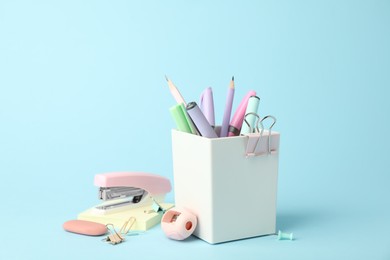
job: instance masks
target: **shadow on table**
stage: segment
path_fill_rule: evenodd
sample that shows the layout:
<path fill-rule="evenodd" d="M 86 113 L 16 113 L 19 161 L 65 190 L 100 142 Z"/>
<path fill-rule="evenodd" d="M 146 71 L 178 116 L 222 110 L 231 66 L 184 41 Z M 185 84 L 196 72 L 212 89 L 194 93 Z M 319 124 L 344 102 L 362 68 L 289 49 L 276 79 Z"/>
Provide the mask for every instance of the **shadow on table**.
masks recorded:
<path fill-rule="evenodd" d="M 292 230 L 305 227 L 311 226 L 315 227 L 316 226 L 321 225 L 328 221 L 329 217 L 329 214 L 325 212 L 315 211 L 307 211 L 299 210 L 295 211 L 277 212 L 276 224 L 277 230 Z"/>

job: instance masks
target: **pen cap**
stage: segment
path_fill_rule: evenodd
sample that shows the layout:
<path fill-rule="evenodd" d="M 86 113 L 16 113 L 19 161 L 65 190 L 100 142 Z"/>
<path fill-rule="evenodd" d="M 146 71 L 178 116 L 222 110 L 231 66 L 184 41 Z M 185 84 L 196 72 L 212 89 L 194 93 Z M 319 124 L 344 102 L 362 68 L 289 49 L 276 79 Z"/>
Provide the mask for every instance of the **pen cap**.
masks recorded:
<path fill-rule="evenodd" d="M 199 106 L 201 110 L 211 126 L 214 127 L 215 127 L 215 122 L 214 105 L 212 88 L 211 87 L 207 87 L 202 93 L 200 97 L 200 99 Z"/>
<path fill-rule="evenodd" d="M 190 133 L 192 132 L 185 115 L 186 112 L 183 104 L 182 103 L 174 106 L 169 109 L 170 111 L 170 113 L 174 120 L 179 131 Z"/>
<path fill-rule="evenodd" d="M 250 90 L 241 101 L 230 123 L 229 130 L 229 136 L 236 136 L 240 134 L 241 127 L 244 120 L 245 113 L 248 103 L 250 97 L 252 96 L 256 96 L 256 92 L 252 90 Z"/>
<path fill-rule="evenodd" d="M 182 110 L 184 115 L 190 129 L 192 134 L 198 135 L 198 133 L 195 126 L 187 112 L 184 104 L 182 102 L 181 107 Z"/>
<path fill-rule="evenodd" d="M 198 131 L 201 135 L 202 136 L 210 138 L 216 138 L 218 137 L 216 133 L 210 125 L 206 118 L 196 103 L 197 102 L 191 102 L 187 104 L 187 112 L 189 115 Z"/>
<path fill-rule="evenodd" d="M 260 100 L 261 99 L 257 96 L 251 96 L 249 99 L 248 103 L 244 116 L 244 121 L 243 121 L 240 134 L 244 134 L 252 132 L 251 129 L 252 131 L 255 127 L 255 124 L 256 116 L 254 115 L 255 114 L 257 114 L 258 109 Z M 249 114 L 251 113 L 255 113 L 254 114 Z M 249 127 L 248 125 L 249 123 Z"/>

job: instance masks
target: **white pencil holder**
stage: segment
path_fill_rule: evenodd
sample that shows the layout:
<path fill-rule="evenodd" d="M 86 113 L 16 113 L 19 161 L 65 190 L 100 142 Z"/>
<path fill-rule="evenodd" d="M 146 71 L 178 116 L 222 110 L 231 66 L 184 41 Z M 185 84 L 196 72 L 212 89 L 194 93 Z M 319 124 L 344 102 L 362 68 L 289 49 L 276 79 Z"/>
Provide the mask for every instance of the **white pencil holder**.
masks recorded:
<path fill-rule="evenodd" d="M 276 208 L 278 169 L 279 146 L 280 134 L 272 131 L 270 138 L 265 130 L 259 141 L 256 154 L 251 152 L 259 139 L 259 134 L 251 134 L 247 136 L 242 136 L 211 139 L 178 131 L 172 129 L 172 141 L 175 203 L 177 207 L 187 208 L 197 216 L 198 224 L 193 234 L 203 240 L 211 244 L 276 233 Z"/>

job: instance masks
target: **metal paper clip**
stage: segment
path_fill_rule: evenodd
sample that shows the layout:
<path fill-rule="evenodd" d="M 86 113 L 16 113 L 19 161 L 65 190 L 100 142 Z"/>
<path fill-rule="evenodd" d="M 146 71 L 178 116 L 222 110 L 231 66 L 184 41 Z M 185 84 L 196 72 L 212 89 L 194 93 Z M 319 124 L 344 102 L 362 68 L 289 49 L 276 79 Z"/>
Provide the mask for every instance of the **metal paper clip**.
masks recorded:
<path fill-rule="evenodd" d="M 136 218 L 132 217 L 130 217 L 123 225 L 121 229 L 120 228 L 120 233 L 122 237 L 126 236 L 134 224 L 136 220 Z"/>
<path fill-rule="evenodd" d="M 271 134 L 272 128 L 275 124 L 276 123 L 276 119 L 275 117 L 271 115 L 269 115 L 265 116 L 263 119 L 262 118 L 260 122 L 264 121 L 265 119 L 270 118 L 274 120 L 270 127 L 269 126 L 268 132 L 269 130 L 268 137 L 268 154 L 271 154 Z M 263 124 L 262 125 L 263 127 Z"/>
<path fill-rule="evenodd" d="M 115 245 L 121 243 L 125 240 L 122 236 L 121 234 L 117 233 L 113 224 L 106 224 L 107 229 L 110 233 L 110 235 L 108 235 L 105 239 L 101 240 L 104 241 L 113 245 Z M 112 227 L 112 229 L 108 228 L 111 227 Z"/>

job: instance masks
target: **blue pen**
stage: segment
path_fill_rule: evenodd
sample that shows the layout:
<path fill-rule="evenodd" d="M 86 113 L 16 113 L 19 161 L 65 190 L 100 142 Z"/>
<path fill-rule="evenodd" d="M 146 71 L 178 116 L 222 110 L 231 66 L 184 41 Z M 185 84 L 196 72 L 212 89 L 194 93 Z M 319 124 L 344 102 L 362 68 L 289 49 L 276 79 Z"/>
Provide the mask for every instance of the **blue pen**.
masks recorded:
<path fill-rule="evenodd" d="M 247 107 L 245 112 L 243 124 L 242 125 L 240 134 L 243 135 L 252 132 L 250 131 L 256 128 L 255 123 L 257 113 L 259 105 L 260 99 L 258 96 L 251 96 L 249 99 Z"/>

